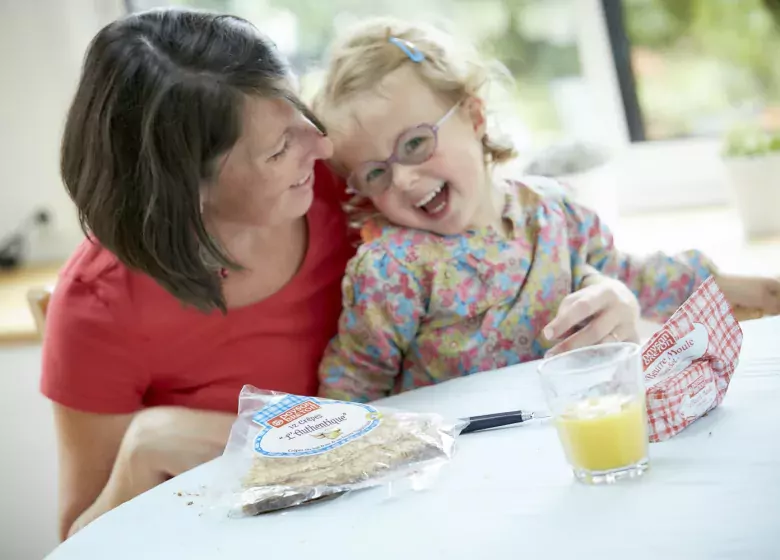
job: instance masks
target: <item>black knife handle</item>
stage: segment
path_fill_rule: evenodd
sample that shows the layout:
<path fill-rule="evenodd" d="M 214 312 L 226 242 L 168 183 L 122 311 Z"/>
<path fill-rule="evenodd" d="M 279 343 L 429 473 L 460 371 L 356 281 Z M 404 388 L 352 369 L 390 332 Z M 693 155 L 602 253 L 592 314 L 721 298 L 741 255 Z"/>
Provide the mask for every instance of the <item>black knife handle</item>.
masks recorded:
<path fill-rule="evenodd" d="M 461 432 L 461 434 L 471 433 L 519 423 L 523 422 L 529 418 L 529 414 L 519 411 L 514 411 L 477 416 L 468 418 L 469 423 Z"/>

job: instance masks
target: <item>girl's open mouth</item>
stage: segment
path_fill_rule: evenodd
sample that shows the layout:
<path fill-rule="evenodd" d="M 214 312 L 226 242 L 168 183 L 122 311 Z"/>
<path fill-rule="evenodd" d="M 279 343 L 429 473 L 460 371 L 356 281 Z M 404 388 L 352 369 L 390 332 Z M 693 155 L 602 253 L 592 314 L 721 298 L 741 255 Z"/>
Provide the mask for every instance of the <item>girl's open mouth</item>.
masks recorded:
<path fill-rule="evenodd" d="M 415 206 L 430 217 L 437 217 L 443 214 L 447 207 L 449 199 L 449 182 L 444 182 L 439 188 L 438 190 L 434 191 Z"/>

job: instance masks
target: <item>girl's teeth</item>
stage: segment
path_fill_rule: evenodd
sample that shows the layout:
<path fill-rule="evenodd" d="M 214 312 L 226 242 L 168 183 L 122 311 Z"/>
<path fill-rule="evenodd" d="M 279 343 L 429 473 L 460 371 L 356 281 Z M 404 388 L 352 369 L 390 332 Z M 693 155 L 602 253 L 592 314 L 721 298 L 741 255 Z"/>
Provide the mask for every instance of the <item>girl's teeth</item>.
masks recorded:
<path fill-rule="evenodd" d="M 427 196 L 415 205 L 418 209 L 422 207 L 429 202 L 440 192 L 444 185 L 443 184 L 433 191 Z"/>

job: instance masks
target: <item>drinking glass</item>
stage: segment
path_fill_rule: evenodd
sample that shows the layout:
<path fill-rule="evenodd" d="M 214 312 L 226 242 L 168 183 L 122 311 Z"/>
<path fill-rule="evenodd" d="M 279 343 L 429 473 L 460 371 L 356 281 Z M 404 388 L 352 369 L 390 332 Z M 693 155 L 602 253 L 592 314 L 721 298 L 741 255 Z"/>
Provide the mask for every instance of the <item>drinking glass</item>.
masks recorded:
<path fill-rule="evenodd" d="M 625 342 L 587 347 L 561 354 L 545 360 L 538 367 L 542 385 L 565 455 L 577 479 L 586 484 L 602 484 L 639 476 L 648 468 L 648 434 L 643 373 L 639 345 Z"/>

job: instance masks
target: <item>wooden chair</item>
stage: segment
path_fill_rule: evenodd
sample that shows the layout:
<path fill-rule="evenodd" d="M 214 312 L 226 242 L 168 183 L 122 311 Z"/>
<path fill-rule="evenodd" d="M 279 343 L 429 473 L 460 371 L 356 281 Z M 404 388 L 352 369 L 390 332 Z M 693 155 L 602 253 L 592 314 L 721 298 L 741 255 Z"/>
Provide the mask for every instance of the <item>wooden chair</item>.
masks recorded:
<path fill-rule="evenodd" d="M 53 286 L 31 288 L 27 293 L 27 298 L 30 309 L 34 319 L 38 334 L 42 339 L 45 325 L 46 314 L 53 290 Z"/>

